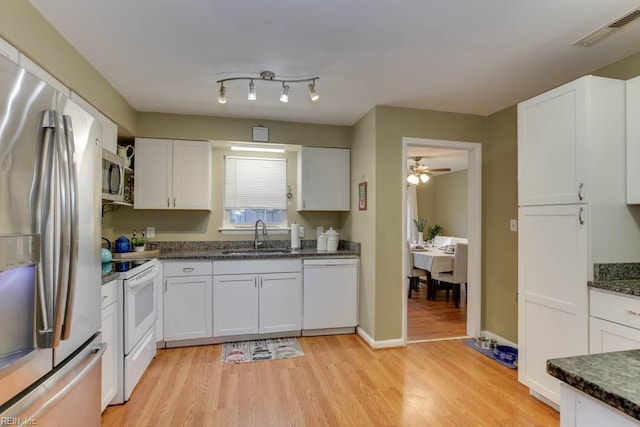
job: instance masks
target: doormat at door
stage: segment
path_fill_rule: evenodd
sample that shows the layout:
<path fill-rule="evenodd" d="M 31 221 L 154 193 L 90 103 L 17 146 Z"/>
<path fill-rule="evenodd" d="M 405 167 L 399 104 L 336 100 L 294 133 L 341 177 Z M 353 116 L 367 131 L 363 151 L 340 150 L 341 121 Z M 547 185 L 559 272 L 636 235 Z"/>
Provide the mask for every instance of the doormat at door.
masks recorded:
<path fill-rule="evenodd" d="M 252 362 L 266 360 L 271 360 L 300 357 L 305 356 L 296 338 L 280 338 L 278 339 L 272 339 L 248 341 L 228 343 L 224 343 L 221 352 L 221 364 L 235 364 Z"/>
<path fill-rule="evenodd" d="M 476 340 L 464 340 L 464 344 L 470 347 L 493 359 L 499 363 L 509 368 L 513 369 L 517 369 L 517 367 L 514 363 L 510 363 L 506 361 L 498 359 L 494 354 L 492 349 L 484 349 L 476 345 Z"/>

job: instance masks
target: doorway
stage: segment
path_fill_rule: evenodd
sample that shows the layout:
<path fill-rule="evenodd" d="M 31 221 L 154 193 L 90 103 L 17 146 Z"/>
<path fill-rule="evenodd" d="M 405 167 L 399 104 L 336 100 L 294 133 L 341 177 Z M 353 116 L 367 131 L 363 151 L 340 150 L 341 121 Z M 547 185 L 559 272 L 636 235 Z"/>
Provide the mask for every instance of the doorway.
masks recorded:
<path fill-rule="evenodd" d="M 466 324 L 461 328 L 454 329 L 450 337 L 445 337 L 441 334 L 434 334 L 432 339 L 414 340 L 410 342 L 418 342 L 451 338 L 460 338 L 460 336 L 479 336 L 481 329 L 481 202 L 481 144 L 465 142 L 414 138 L 403 138 L 403 169 L 402 185 L 406 186 L 406 161 L 409 152 L 414 153 L 418 150 L 453 150 L 465 152 L 468 161 L 467 176 L 467 223 L 468 255 L 468 273 L 467 294 L 462 296 L 459 310 L 466 309 Z M 407 297 L 408 285 L 406 273 L 403 268 L 402 286 L 403 298 L 403 341 L 406 345 L 408 341 L 408 314 L 410 302 Z M 429 301 L 426 305 L 424 301 L 421 307 L 426 310 L 433 310 L 434 314 L 440 311 L 440 317 L 450 315 L 452 319 L 456 319 L 456 312 L 452 311 L 449 307 L 438 301 Z M 402 209 L 403 217 L 402 234 L 405 240 L 413 224 L 408 223 L 407 194 L 403 186 L 403 202 Z M 408 257 L 413 255 L 407 250 L 407 245 L 403 245 L 403 265 L 407 265 Z M 423 285 L 418 297 L 422 296 L 427 299 Z M 412 316 L 417 313 L 412 305 Z M 460 310 L 456 321 L 460 322 Z M 423 317 L 420 321 L 424 322 L 429 320 Z M 448 302 L 453 308 L 453 301 Z M 466 297 L 466 304 L 462 301 Z"/>

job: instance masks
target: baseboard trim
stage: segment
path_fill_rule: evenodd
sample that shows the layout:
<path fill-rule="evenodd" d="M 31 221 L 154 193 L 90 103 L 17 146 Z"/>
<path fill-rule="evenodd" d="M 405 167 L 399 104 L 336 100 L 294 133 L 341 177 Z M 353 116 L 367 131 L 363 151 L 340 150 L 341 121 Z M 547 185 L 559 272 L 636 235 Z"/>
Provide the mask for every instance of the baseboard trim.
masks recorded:
<path fill-rule="evenodd" d="M 376 349 L 380 349 L 398 347 L 403 347 L 406 345 L 402 339 L 397 339 L 378 341 L 374 340 L 369 334 L 359 327 L 357 329 L 357 333 L 371 348 Z"/>
<path fill-rule="evenodd" d="M 517 349 L 518 345 L 490 331 L 484 330 L 482 332 L 482 336 L 489 338 L 497 339 L 496 340 L 499 345 L 507 345 L 513 347 Z"/>

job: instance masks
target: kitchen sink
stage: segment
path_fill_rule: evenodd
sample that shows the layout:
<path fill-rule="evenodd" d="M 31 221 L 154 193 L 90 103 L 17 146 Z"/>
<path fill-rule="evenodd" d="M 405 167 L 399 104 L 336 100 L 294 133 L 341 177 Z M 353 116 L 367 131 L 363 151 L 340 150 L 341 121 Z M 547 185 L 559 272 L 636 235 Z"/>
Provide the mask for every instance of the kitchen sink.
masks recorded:
<path fill-rule="evenodd" d="M 287 254 L 291 253 L 291 250 L 286 248 L 261 248 L 259 249 L 236 249 L 226 250 L 222 251 L 222 254 L 229 255 L 246 255 L 257 254 L 255 255 L 264 254 L 274 254 L 272 255 L 281 254 Z"/>

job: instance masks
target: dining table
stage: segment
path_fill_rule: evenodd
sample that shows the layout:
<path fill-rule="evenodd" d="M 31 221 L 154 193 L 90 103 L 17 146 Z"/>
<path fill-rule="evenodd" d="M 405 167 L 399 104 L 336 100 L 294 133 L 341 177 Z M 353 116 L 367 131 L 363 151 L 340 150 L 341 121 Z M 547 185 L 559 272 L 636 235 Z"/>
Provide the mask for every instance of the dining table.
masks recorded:
<path fill-rule="evenodd" d="M 435 299 L 435 287 L 432 282 L 432 275 L 444 272 L 449 272 L 453 270 L 454 253 L 443 248 L 429 247 L 412 247 L 411 251 L 413 258 L 413 262 L 414 268 L 425 270 L 427 278 L 427 299 Z"/>

